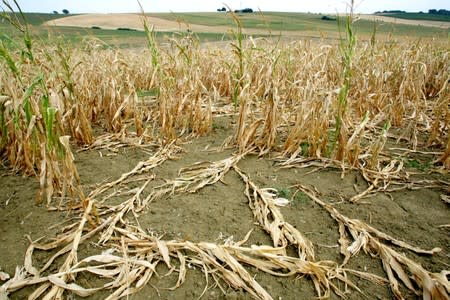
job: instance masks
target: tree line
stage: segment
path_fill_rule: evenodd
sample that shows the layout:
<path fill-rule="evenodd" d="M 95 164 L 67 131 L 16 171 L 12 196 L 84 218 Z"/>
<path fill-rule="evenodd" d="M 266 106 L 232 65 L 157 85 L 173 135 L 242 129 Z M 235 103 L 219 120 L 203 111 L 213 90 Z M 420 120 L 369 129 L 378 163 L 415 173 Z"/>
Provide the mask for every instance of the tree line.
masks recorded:
<path fill-rule="evenodd" d="M 428 14 L 441 15 L 450 15 L 450 11 L 445 9 L 429 9 L 428 12 Z M 400 10 L 385 10 L 383 11 L 379 11 L 375 12 L 375 14 L 379 14 L 394 13 L 407 13 L 406 11 Z M 418 13 L 423 13 L 422 11 Z"/>
<path fill-rule="evenodd" d="M 234 13 L 253 13 L 253 9 L 251 8 L 244 8 L 246 9 L 234 10 Z M 218 12 L 227 12 L 227 9 L 224 7 L 217 9 Z"/>
<path fill-rule="evenodd" d="M 65 9 L 63 9 L 62 12 L 64 14 L 69 14 L 70 13 L 69 10 Z M 59 14 L 59 12 L 55 10 L 54 9 L 53 14 Z"/>
<path fill-rule="evenodd" d="M 427 12 L 430 14 L 443 15 L 450 15 L 450 10 L 442 9 L 436 10 L 438 9 L 431 9 Z"/>

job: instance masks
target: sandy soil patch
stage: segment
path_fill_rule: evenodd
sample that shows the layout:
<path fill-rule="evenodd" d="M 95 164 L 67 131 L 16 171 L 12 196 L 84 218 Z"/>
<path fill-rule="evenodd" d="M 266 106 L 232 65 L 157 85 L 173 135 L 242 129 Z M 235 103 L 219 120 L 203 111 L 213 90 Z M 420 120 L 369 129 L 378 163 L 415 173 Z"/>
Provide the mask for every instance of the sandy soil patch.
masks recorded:
<path fill-rule="evenodd" d="M 143 30 L 143 21 L 141 15 L 128 13 L 122 14 L 90 14 L 71 16 L 46 22 L 45 25 L 54 26 L 63 26 L 86 27 L 98 26 L 106 29 L 127 28 L 139 30 Z M 156 30 L 161 31 L 179 30 L 181 26 L 179 23 L 162 19 L 147 17 L 148 23 L 154 26 Z"/>
<path fill-rule="evenodd" d="M 84 27 L 89 28 L 93 26 L 97 26 L 106 29 L 129 28 L 139 30 L 144 30 L 142 14 L 125 13 L 123 14 L 91 14 L 72 16 L 46 22 L 45 25 L 52 26 L 63 26 Z M 160 18 L 150 17 L 147 16 L 146 18 L 149 25 L 152 25 L 156 31 L 184 31 L 188 29 L 197 32 L 213 32 L 222 33 L 227 31 L 230 27 L 218 26 L 208 26 L 193 24 L 189 24 L 171 21 Z"/>

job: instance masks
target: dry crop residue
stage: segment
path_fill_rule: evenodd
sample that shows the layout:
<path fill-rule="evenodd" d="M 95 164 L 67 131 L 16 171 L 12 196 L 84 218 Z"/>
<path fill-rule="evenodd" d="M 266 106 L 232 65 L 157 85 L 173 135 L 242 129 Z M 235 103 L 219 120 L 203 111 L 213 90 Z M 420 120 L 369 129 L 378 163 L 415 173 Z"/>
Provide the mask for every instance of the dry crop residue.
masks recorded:
<path fill-rule="evenodd" d="M 439 192 L 432 189 L 393 192 L 388 194 L 377 194 L 357 205 L 344 201 L 359 191 L 368 187 L 359 174 L 350 172 L 342 179 L 340 169 L 331 170 L 325 169 L 310 173 L 311 168 L 280 169 L 270 160 L 248 155 L 237 163 L 239 170 L 246 173 L 257 186 L 277 189 L 281 195 L 292 201 L 279 209 L 285 220 L 305 235 L 313 244 L 317 260 L 342 262 L 338 241 L 339 237 L 338 226 L 325 209 L 313 201 L 304 193 L 295 189 L 296 184 L 314 187 L 324 200 L 350 218 L 356 218 L 386 233 L 424 249 L 438 247 L 449 249 L 450 241 L 446 230 L 438 227 L 448 222 L 448 207 L 439 198 Z M 155 200 L 132 223 L 138 224 L 142 230 L 165 241 L 189 241 L 193 243 L 209 242 L 220 244 L 241 241 L 249 231 L 253 232 L 242 246 L 261 245 L 271 245 L 272 239 L 255 220 L 245 193 L 245 185 L 237 172 L 230 170 L 221 180 L 194 193 L 167 196 Z M 50 212 L 41 207 L 33 206 L 29 200 L 38 189 L 33 180 L 12 175 L 7 175 L 2 178 L 1 188 L 4 192 L 1 201 L 1 257 L 0 264 L 5 272 L 13 274 L 16 265 L 21 265 L 28 242 L 23 236 L 30 235 L 33 241 L 44 235 L 50 235 L 59 228 L 48 229 L 57 223 L 70 222 L 70 216 L 57 212 Z M 187 265 L 186 281 L 176 290 L 165 289 L 177 285 L 177 275 L 162 276 L 171 270 L 164 264 L 159 264 L 155 271 L 161 276 L 151 278 L 148 285 L 131 299 L 146 299 L 150 297 L 195 299 L 201 295 L 206 299 L 252 299 L 250 295 L 241 291 L 236 291 L 222 281 L 206 280 L 201 268 L 193 263 Z M 220 117 L 225 122 L 209 136 L 193 140 L 183 145 L 184 151 L 177 154 L 178 159 L 166 161 L 152 171 L 156 176 L 155 187 L 177 177 L 179 169 L 201 161 L 220 161 L 232 156 L 232 150 L 212 151 L 207 149 L 219 147 L 224 139 L 232 132 L 227 118 Z M 108 156 L 109 151 L 93 151 L 78 153 L 77 158 L 80 173 L 86 187 L 119 178 L 147 158 L 148 154 L 136 149 L 125 148 L 115 155 Z M 292 276 L 286 278 L 271 275 L 251 267 L 249 271 L 274 299 L 314 298 L 315 294 L 311 279 Z M 350 260 L 346 268 L 361 272 L 367 272 L 383 277 L 384 272 L 380 260 L 365 254 L 360 254 Z M 360 288 L 363 293 L 373 299 L 384 299 L 393 297 L 387 284 L 375 284 L 362 278 L 349 274 L 349 279 Z M 421 263 L 424 268 L 436 273 L 448 267 L 448 253 L 442 252 L 431 256 L 415 255 L 409 252 L 407 256 Z M 103 281 L 86 273 L 77 280 L 78 284 L 87 288 L 101 285 Z M 101 250 L 93 239 L 80 249 L 79 260 Z M 33 289 L 27 288 L 11 295 L 11 299 L 21 299 L 30 293 Z M 36 262 L 38 268 L 50 253 L 39 252 Z M 360 299 L 363 295 L 353 289 L 347 296 L 351 299 Z M 93 295 L 88 299 L 104 299 L 108 294 L 103 291 Z M 287 254 L 294 255 L 295 249 L 290 246 Z M 414 296 L 404 290 L 406 298 Z M 179 263 L 175 263 L 173 267 L 179 269 Z M 337 298 L 332 294 L 331 299 Z"/>

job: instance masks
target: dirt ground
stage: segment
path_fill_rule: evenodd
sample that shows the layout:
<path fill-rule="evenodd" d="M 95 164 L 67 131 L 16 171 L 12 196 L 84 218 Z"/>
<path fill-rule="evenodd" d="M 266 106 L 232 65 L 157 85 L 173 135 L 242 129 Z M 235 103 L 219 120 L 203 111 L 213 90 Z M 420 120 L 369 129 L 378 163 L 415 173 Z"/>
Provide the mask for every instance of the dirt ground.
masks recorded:
<path fill-rule="evenodd" d="M 93 26 L 98 26 L 104 29 L 128 28 L 138 30 L 143 30 L 143 22 L 142 15 L 129 13 L 117 13 L 115 14 L 88 14 L 65 17 L 46 22 L 44 25 L 51 26 L 65 26 L 89 28 Z M 171 21 L 160 18 L 147 16 L 146 20 L 149 26 L 153 26 L 155 31 L 163 32 L 184 31 L 188 29 L 194 32 L 223 33 L 231 29 L 230 27 L 224 26 L 210 26 L 195 24 L 188 24 L 180 22 Z M 266 34 L 267 30 L 246 29 L 245 32 L 249 34 Z M 283 32 L 287 34 L 289 32 Z"/>
<path fill-rule="evenodd" d="M 272 158 L 249 155 L 238 163 L 238 167 L 247 173 L 258 186 L 274 188 L 293 201 L 281 209 L 284 218 L 313 242 L 317 260 L 332 260 L 339 264 L 343 262 L 338 245 L 339 234 L 337 224 L 323 208 L 301 193 L 296 193 L 292 186 L 299 183 L 316 188 L 324 200 L 348 217 L 358 219 L 394 237 L 424 249 L 439 247 L 442 251 L 432 256 L 417 255 L 404 249 L 393 247 L 420 264 L 429 271 L 438 273 L 450 269 L 450 237 L 448 228 L 438 226 L 450 223 L 449 206 L 440 200 L 440 195 L 449 192 L 441 189 L 402 190 L 390 193 L 379 193 L 356 204 L 345 201 L 368 186 L 360 174 L 349 172 L 341 179 L 341 170 L 327 168 L 318 170 L 312 168 L 280 169 Z M 186 240 L 194 242 L 206 241 L 220 243 L 227 239 L 242 240 L 249 231 L 254 230 L 245 245 L 272 245 L 270 236 L 256 223 L 244 192 L 245 184 L 234 170 L 230 170 L 225 176 L 223 181 L 203 188 L 198 193 L 169 196 L 151 203 L 147 209 L 138 216 L 138 224 L 146 231 L 162 236 L 166 240 Z M 30 240 L 35 241 L 40 238 L 50 239 L 73 217 L 71 213 L 49 211 L 42 205 L 36 206 L 34 200 L 39 186 L 36 179 L 9 174 L 3 165 L 0 170 L 0 270 L 13 276 L 16 266 L 24 265 L 24 255 Z M 177 275 L 163 276 L 168 270 L 164 267 L 158 267 L 159 278 L 152 278 L 144 289 L 129 299 L 196 299 L 208 288 L 202 299 L 251 299 L 250 295 L 242 291 L 236 291 L 222 282 L 223 292 L 210 278 L 207 284 L 204 274 L 200 270 L 193 268 L 188 269 L 185 284 L 173 291 L 166 289 L 175 285 Z M 167 161 L 152 171 L 156 176 L 152 185 L 156 186 L 176 177 L 179 169 L 201 161 L 215 161 L 229 157 L 233 153 L 233 149 L 214 151 L 233 132 L 230 126 L 230 117 L 215 118 L 214 131 L 209 135 L 180 144 L 185 151 L 179 154 L 179 159 Z M 94 150 L 76 153 L 76 161 L 84 188 L 87 192 L 101 182 L 114 180 L 130 170 L 140 161 L 144 160 L 150 155 L 137 148 L 123 148 L 117 153 Z M 249 271 L 274 299 L 312 299 L 316 296 L 312 282 L 308 277 L 276 277 L 249 267 Z M 388 285 L 378 285 L 350 275 L 350 279 L 358 286 L 365 295 L 349 288 L 348 299 L 393 299 Z M 380 258 L 361 253 L 349 261 L 347 268 L 373 273 L 386 278 Z M 83 246 L 81 256 L 101 251 L 101 247 L 93 240 Z M 29 287 L 9 295 L 10 299 L 23 299 L 34 290 Z M 96 279 L 81 275 L 76 282 L 86 288 L 94 285 Z M 41 251 L 36 253 L 34 263 L 39 266 L 47 260 L 51 253 Z M 448 181 L 448 174 L 429 174 L 418 172 L 418 176 L 431 177 Z M 103 299 L 109 294 L 101 292 L 87 299 Z M 417 298 L 403 287 L 402 290 L 407 299 Z M 66 294 L 67 299 L 78 299 L 76 295 Z M 340 299 L 337 295 L 332 294 L 330 299 Z"/>

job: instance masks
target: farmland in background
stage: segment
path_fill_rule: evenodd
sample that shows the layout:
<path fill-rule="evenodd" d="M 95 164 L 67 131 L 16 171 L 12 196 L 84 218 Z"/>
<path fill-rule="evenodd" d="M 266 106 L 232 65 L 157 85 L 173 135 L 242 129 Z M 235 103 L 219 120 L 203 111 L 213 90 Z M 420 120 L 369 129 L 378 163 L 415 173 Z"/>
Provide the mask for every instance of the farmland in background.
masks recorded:
<path fill-rule="evenodd" d="M 242 14 L 240 18 L 244 29 L 252 30 L 252 36 L 256 37 L 281 36 L 285 38 L 311 38 L 318 39 L 325 38 L 336 39 L 340 35 L 335 15 L 329 15 L 298 13 L 267 12 L 261 13 L 257 12 L 252 14 Z M 98 38 L 107 44 L 125 48 L 133 47 L 138 48 L 145 45 L 145 35 L 143 31 L 96 28 L 94 24 L 83 28 L 68 26 L 42 26 L 45 22 L 66 17 L 65 15 L 61 15 L 37 13 L 25 13 L 27 20 L 30 24 L 33 32 L 37 38 L 44 40 L 48 39 L 61 38 L 69 42 L 76 44 L 88 37 Z M 448 29 L 422 26 L 399 24 L 384 22 L 375 22 L 364 18 L 355 23 L 355 29 L 359 39 L 368 40 L 376 27 L 377 36 L 378 40 L 385 40 L 389 37 L 414 39 L 421 38 L 430 38 L 445 39 L 448 35 Z M 195 33 L 201 42 L 212 42 L 230 39 L 230 32 L 235 26 L 233 19 L 225 13 L 159 13 L 146 15 L 164 20 L 180 22 L 180 26 L 184 24 L 195 24 L 219 28 L 219 32 L 196 31 Z M 178 32 L 155 32 L 159 42 L 165 42 L 168 38 L 180 36 Z M 18 32 L 2 21 L 0 28 L 3 34 L 14 37 Z M 122 28 L 128 29 L 125 19 Z M 332 20 L 323 20 L 324 15 Z"/>
<path fill-rule="evenodd" d="M 396 12 L 398 13 L 379 13 L 378 15 L 386 16 L 388 17 L 405 19 L 414 20 L 426 20 L 433 21 L 450 22 L 450 15 L 444 15 L 425 13 L 400 12 Z"/>

